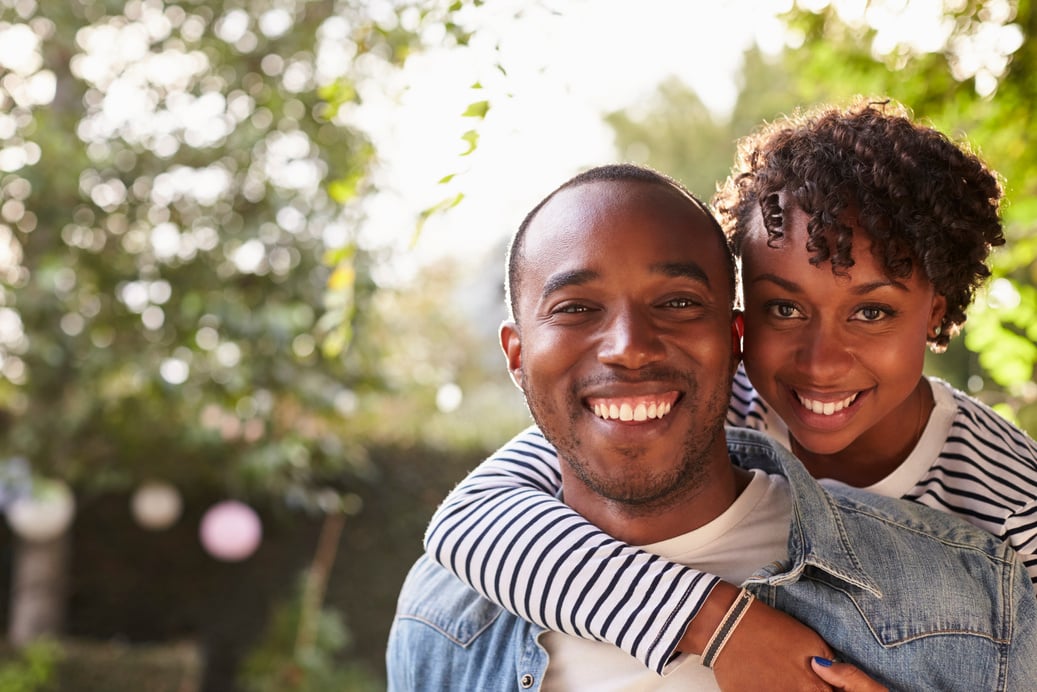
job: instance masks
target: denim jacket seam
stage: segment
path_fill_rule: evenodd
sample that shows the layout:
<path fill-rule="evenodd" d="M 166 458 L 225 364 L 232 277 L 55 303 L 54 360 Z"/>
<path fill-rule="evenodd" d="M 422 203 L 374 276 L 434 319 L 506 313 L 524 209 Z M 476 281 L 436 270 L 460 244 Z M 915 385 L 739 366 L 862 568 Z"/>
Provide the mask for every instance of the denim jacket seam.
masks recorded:
<path fill-rule="evenodd" d="M 938 535 L 924 529 L 906 524 L 861 507 L 843 505 L 843 511 L 855 513 L 896 528 L 901 531 L 909 532 L 957 550 L 978 553 L 988 560 L 999 565 L 999 568 L 1003 571 L 1012 564 L 1011 558 L 993 552 L 980 545 L 967 541 L 956 540 L 946 536 Z"/>
<path fill-rule="evenodd" d="M 493 617 L 488 619 L 486 623 L 478 628 L 469 636 L 463 640 L 449 632 L 441 626 L 429 619 L 416 614 L 402 614 L 397 616 L 397 620 L 410 620 L 424 625 L 453 643 L 463 648 L 468 648 L 484 633 L 495 623 L 500 616 L 502 611 L 498 611 Z"/>

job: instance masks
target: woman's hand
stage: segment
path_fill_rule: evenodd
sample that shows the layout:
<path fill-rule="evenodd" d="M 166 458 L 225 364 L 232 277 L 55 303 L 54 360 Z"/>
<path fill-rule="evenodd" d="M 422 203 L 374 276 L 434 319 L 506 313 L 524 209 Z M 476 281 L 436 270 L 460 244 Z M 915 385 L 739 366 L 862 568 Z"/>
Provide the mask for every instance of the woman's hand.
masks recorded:
<path fill-rule="evenodd" d="M 811 661 L 811 666 L 818 676 L 837 690 L 842 690 L 846 692 L 888 692 L 886 687 L 874 681 L 858 668 L 848 663 L 834 663 L 828 659 L 815 656 Z"/>

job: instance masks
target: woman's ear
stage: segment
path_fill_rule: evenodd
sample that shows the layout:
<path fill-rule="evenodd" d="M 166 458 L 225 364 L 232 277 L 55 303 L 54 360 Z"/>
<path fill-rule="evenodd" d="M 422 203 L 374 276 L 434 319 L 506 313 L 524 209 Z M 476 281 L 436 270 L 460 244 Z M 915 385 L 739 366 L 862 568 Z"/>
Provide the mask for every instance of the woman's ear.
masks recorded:
<path fill-rule="evenodd" d="M 947 300 L 945 296 L 941 294 L 935 294 L 933 300 L 930 313 L 927 334 L 931 340 L 939 336 L 942 323 L 947 311 Z"/>
<path fill-rule="evenodd" d="M 505 320 L 501 325 L 499 330 L 500 342 L 505 355 L 508 369 L 512 380 L 516 387 L 522 390 L 521 356 L 521 339 L 517 324 L 511 320 Z"/>

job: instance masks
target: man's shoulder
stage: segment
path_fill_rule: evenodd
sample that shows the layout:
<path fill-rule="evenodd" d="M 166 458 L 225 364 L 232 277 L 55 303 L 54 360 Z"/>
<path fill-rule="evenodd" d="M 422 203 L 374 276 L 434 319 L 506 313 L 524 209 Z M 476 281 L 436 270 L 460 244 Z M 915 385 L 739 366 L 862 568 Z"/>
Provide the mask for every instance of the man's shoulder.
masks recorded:
<path fill-rule="evenodd" d="M 905 499 L 884 497 L 861 489 L 837 483 L 824 483 L 825 488 L 834 499 L 842 513 L 851 515 L 872 529 L 877 525 L 893 532 L 910 534 L 924 541 L 928 540 L 947 544 L 951 547 L 979 550 L 1001 561 L 1011 554 L 1003 540 L 955 515 Z"/>
<path fill-rule="evenodd" d="M 767 433 L 748 427 L 742 427 L 728 423 L 724 429 L 728 450 L 734 462 L 745 468 L 759 468 L 768 472 L 786 475 L 785 468 L 789 459 L 796 459 L 791 453 Z"/>
<path fill-rule="evenodd" d="M 521 676 L 517 666 L 521 660 L 539 676 L 546 663 L 546 653 L 538 653 L 534 637 L 530 636 L 532 626 L 504 611 L 461 582 L 452 574 L 425 555 L 419 558 L 409 573 L 402 587 L 386 650 L 388 689 L 393 692 L 428 690 L 456 691 L 513 689 Z"/>
<path fill-rule="evenodd" d="M 415 563 L 408 574 L 401 589 L 397 605 L 396 618 L 417 621 L 433 629 L 454 642 L 465 646 L 492 624 L 503 612 L 501 608 L 483 597 L 426 555 L 422 555 Z"/>
<path fill-rule="evenodd" d="M 949 557 L 955 564 L 965 552 L 973 559 L 991 566 L 979 569 L 984 578 L 1015 568 L 1018 559 L 1002 540 L 956 516 L 909 500 L 887 497 L 832 481 L 819 482 L 811 477 L 798 459 L 765 435 L 751 430 L 727 429 L 728 446 L 737 462 L 744 467 L 760 469 L 785 476 L 804 524 L 801 528 L 807 534 L 814 549 L 841 555 L 840 545 L 852 545 L 857 555 L 882 560 L 882 556 L 889 553 L 891 545 L 912 546 L 915 555 L 920 556 L 918 567 L 925 567 L 926 556 L 938 554 Z"/>

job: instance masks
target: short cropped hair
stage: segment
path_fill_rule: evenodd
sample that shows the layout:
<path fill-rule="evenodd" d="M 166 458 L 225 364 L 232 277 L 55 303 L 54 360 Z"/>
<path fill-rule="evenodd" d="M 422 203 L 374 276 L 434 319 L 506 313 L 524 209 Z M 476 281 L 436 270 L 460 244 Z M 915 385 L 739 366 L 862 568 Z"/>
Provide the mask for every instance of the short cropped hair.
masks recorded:
<path fill-rule="evenodd" d="M 560 185 L 537 204 L 524 218 L 513 237 L 508 249 L 506 271 L 506 298 L 512 319 L 518 320 L 517 309 L 519 286 L 519 275 L 523 257 L 524 241 L 527 230 L 541 209 L 561 191 L 584 184 L 605 181 L 623 181 L 655 184 L 671 189 L 688 200 L 708 221 L 711 228 L 715 230 L 718 241 L 724 249 L 725 270 L 732 302 L 737 294 L 737 275 L 733 256 L 730 251 L 723 231 L 709 207 L 689 191 L 679 182 L 669 176 L 645 166 L 624 163 L 599 166 L 580 173 Z"/>
<path fill-rule="evenodd" d="M 931 348 L 941 351 L 966 320 L 965 310 L 972 301 L 976 290 L 991 274 L 987 262 L 991 248 L 1005 243 L 1000 216 L 1001 185 L 997 175 L 963 144 L 956 144 L 935 129 L 916 122 L 906 108 L 891 101 L 858 100 L 845 109 L 823 106 L 766 124 L 739 142 L 735 165 L 714 198 L 714 206 L 735 254 L 741 256 L 741 244 L 758 213 L 772 247 L 784 237 L 780 192 L 808 214 L 808 249 L 813 251 L 812 265 L 829 262 L 837 275 L 852 267 L 852 229 L 841 220 L 847 210 L 856 211 L 858 224 L 871 239 L 874 252 L 890 278 L 906 278 L 916 265 L 948 303 L 938 335 L 929 339 Z"/>

